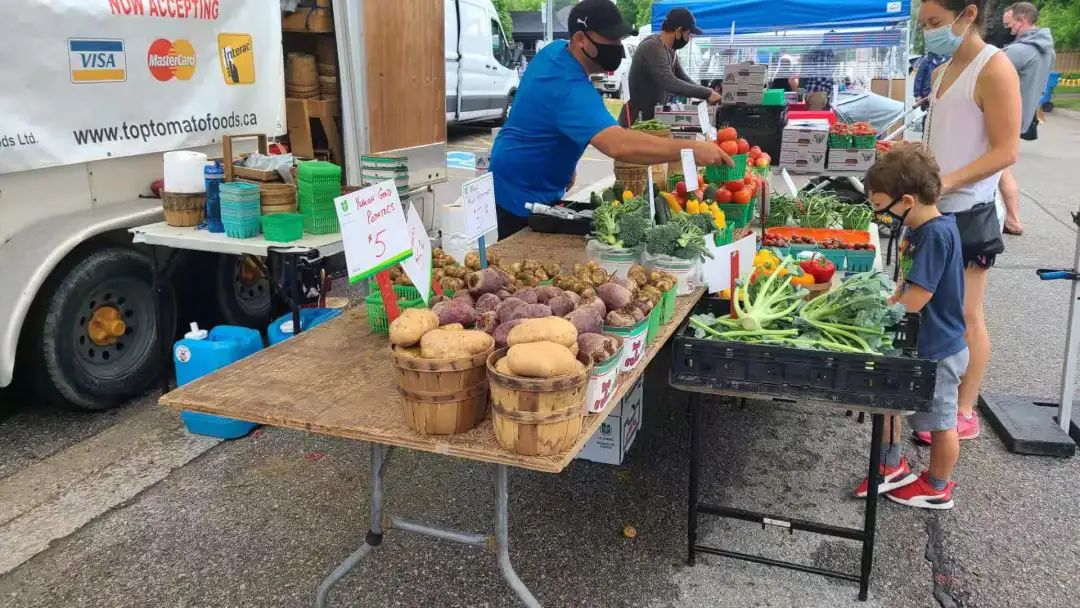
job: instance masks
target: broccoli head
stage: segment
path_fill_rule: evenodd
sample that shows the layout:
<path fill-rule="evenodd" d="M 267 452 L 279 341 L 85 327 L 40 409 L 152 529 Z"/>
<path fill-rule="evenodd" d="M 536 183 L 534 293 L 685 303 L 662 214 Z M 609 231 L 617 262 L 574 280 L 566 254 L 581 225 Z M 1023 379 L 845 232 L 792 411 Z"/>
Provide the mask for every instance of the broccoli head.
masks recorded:
<path fill-rule="evenodd" d="M 646 235 L 651 224 L 643 215 L 635 213 L 622 216 L 618 221 L 619 229 L 619 234 L 623 243 L 624 247 L 631 248 L 636 247 L 645 242 Z"/>
<path fill-rule="evenodd" d="M 673 255 L 682 233 L 678 226 L 669 223 L 658 226 L 647 233 L 646 238 L 646 249 L 648 253 L 656 255 Z"/>
<path fill-rule="evenodd" d="M 715 224 L 712 215 L 707 213 L 702 213 L 698 214 L 694 214 L 688 215 L 688 219 L 694 224 L 701 229 L 703 234 L 709 234 L 715 232 Z"/>

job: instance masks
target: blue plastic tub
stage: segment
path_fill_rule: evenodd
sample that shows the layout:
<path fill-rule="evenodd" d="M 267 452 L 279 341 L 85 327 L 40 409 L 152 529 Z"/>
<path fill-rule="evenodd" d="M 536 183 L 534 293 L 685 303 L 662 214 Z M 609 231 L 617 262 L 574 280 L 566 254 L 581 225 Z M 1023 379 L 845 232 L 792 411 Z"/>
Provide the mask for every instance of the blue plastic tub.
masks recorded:
<path fill-rule="evenodd" d="M 342 311 L 338 309 L 324 308 L 305 308 L 300 310 L 300 317 L 301 329 L 306 331 L 340 315 Z M 290 313 L 277 318 L 267 328 L 268 341 L 271 346 L 294 336 L 292 314 Z"/>
<path fill-rule="evenodd" d="M 255 329 L 231 326 L 218 326 L 207 332 L 200 332 L 195 325 L 191 331 L 173 347 L 173 357 L 176 370 L 177 385 L 181 386 L 228 365 L 260 350 L 263 346 L 261 334 Z M 244 436 L 256 428 L 258 424 L 213 415 L 187 411 L 182 411 L 180 416 L 189 432 L 224 439 L 231 439 Z"/>

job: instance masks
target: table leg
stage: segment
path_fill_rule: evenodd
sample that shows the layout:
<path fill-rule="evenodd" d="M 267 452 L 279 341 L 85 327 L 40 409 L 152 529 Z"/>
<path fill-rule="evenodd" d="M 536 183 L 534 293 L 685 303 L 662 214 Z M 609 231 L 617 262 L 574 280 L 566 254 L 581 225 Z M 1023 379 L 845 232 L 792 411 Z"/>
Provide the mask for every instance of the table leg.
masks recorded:
<path fill-rule="evenodd" d="M 163 300 L 164 282 L 161 269 L 158 260 L 156 247 L 152 245 L 147 245 L 151 266 L 152 296 L 158 340 L 157 344 L 159 356 L 163 366 L 160 378 L 160 388 L 162 395 L 168 393 L 170 388 L 170 379 L 173 367 L 171 351 L 169 343 L 172 336 L 167 335 L 162 302 Z"/>
<path fill-rule="evenodd" d="M 699 497 L 699 484 L 701 441 L 700 396 L 691 392 L 688 396 L 688 401 L 690 433 L 690 458 L 688 494 L 687 564 L 693 567 L 696 562 L 697 524 Z"/>
<path fill-rule="evenodd" d="M 302 331 L 300 311 L 301 305 L 301 279 L 297 254 L 289 254 L 285 256 L 290 280 L 289 290 L 290 294 L 289 299 L 294 331 L 294 335 L 298 335 Z"/>
<path fill-rule="evenodd" d="M 317 591 L 315 603 L 316 608 L 326 608 L 328 595 L 331 590 L 343 577 L 381 544 L 383 535 L 382 525 L 383 511 L 383 477 L 386 458 L 389 454 L 389 449 L 379 444 L 370 443 L 371 493 L 371 517 L 370 528 L 363 545 L 336 568 L 320 585 Z"/>
<path fill-rule="evenodd" d="M 877 507 L 879 498 L 876 488 L 879 484 L 882 437 L 884 425 L 884 414 L 872 414 L 872 435 L 870 447 L 870 458 L 868 476 L 868 492 L 865 500 L 864 523 L 864 534 L 860 576 L 859 600 L 865 602 L 868 598 L 868 591 L 873 562 L 873 555 L 876 526 Z"/>
<path fill-rule="evenodd" d="M 499 568 L 503 577 L 513 590 L 528 608 L 541 608 L 541 605 L 518 576 L 514 570 L 509 557 L 508 536 L 508 479 L 507 466 L 499 463 L 495 468 L 495 505 L 496 509 L 495 536 L 496 553 Z"/>

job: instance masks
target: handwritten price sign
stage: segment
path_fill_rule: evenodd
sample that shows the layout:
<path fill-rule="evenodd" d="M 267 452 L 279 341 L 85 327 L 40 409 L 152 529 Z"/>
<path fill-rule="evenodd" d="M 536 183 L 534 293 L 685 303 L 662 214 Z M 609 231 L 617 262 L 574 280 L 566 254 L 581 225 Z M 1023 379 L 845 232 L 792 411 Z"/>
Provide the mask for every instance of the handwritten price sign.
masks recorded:
<path fill-rule="evenodd" d="M 432 249 L 430 239 L 421 219 L 414 206 L 410 205 L 407 215 L 407 228 L 411 245 L 412 253 L 409 257 L 401 262 L 402 268 L 420 292 L 422 298 L 426 304 L 431 290 L 422 287 L 432 284 Z"/>
<path fill-rule="evenodd" d="M 492 174 L 487 173 L 462 184 L 462 202 L 465 214 L 465 234 L 470 239 L 478 239 L 488 232 L 497 228 L 496 205 L 494 191 L 494 182 Z"/>
<path fill-rule="evenodd" d="M 357 283 L 408 258 L 412 253 L 411 243 L 406 221 L 394 180 L 389 180 L 337 198 L 335 198 L 335 208 L 340 224 L 350 283 Z"/>

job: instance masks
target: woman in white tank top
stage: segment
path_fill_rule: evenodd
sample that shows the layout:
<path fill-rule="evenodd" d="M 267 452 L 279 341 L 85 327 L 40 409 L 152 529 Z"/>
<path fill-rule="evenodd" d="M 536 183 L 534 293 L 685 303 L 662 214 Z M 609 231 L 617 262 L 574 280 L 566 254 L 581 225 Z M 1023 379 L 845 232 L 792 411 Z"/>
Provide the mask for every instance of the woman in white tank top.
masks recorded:
<path fill-rule="evenodd" d="M 939 208 L 943 213 L 962 211 L 984 202 L 994 202 L 1001 172 L 1017 160 L 1021 107 L 1018 76 L 1009 59 L 995 47 L 986 43 L 980 33 L 984 16 L 984 0 L 922 0 L 918 16 L 928 51 L 952 58 L 934 72 L 930 111 L 924 135 L 925 142 L 940 164 L 943 188 Z M 980 431 L 973 409 L 990 355 L 990 343 L 983 312 L 988 269 L 993 265 L 994 259 L 981 256 L 970 260 L 966 258 L 964 312 L 970 361 L 959 390 L 957 430 L 961 439 L 975 438 Z"/>

